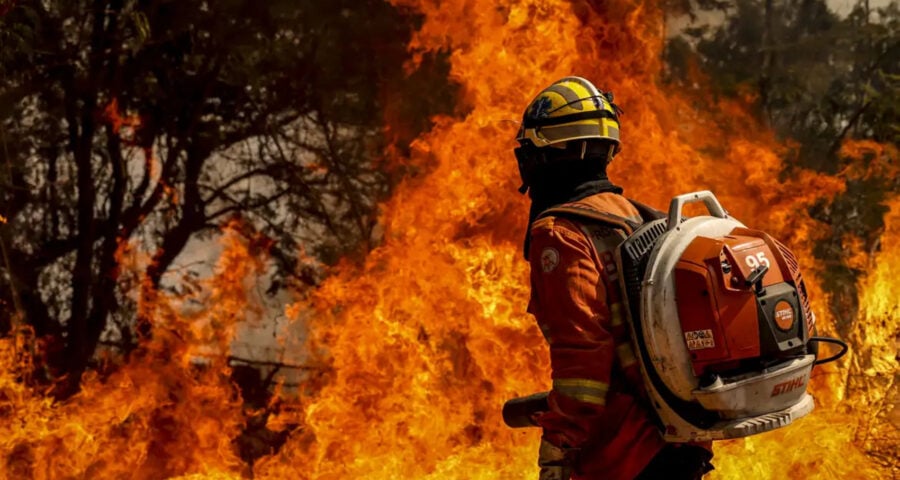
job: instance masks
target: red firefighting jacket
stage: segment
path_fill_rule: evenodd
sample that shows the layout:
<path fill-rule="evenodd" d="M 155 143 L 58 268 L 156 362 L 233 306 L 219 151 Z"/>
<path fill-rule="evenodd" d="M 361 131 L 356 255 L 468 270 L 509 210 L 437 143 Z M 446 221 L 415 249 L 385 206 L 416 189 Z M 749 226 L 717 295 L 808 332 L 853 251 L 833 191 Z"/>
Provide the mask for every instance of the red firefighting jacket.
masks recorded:
<path fill-rule="evenodd" d="M 642 397 L 643 389 L 635 356 L 624 320 L 625 313 L 613 253 L 625 234 L 609 226 L 550 216 L 534 221 L 530 232 L 531 238 L 528 254 L 531 267 L 532 294 L 529 308 L 549 344 L 552 372 L 552 387 L 549 397 L 550 410 L 538 419 L 546 440 L 557 446 L 577 450 L 574 479 L 632 479 L 644 468 L 665 444 Z M 640 222 L 640 215 L 625 197 L 609 192 L 597 194 L 567 205 L 609 213 Z"/>

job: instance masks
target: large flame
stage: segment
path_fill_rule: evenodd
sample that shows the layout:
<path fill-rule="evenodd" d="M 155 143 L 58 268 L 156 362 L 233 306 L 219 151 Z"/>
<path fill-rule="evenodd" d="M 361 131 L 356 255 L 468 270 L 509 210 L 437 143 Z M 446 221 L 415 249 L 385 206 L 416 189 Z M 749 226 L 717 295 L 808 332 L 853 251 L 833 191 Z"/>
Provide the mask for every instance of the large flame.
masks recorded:
<path fill-rule="evenodd" d="M 576 72 L 615 92 L 626 113 L 623 119 L 624 152 L 614 163 L 611 174 L 633 196 L 661 206 L 674 194 L 711 187 L 735 216 L 785 239 L 805 259 L 822 330 L 830 330 L 824 294 L 815 285 L 815 268 L 809 264 L 812 243 L 828 231 L 806 215 L 807 206 L 842 189 L 840 181 L 804 171 L 784 172 L 777 141 L 740 105 L 666 90 L 658 84 L 663 33 L 661 12 L 653 2 L 604 2 L 604 6 L 559 1 L 493 2 L 454 1 L 411 5 L 425 13 L 425 23 L 411 45 L 416 52 L 450 49 L 453 78 L 461 84 L 470 113 L 463 120 L 440 119 L 432 132 L 416 141 L 412 162 L 432 167 L 428 175 L 402 185 L 385 209 L 386 243 L 371 255 L 362 270 L 345 269 L 327 283 L 315 296 L 312 344 L 327 351 L 336 369 L 331 383 L 319 392 L 305 414 L 309 440 L 268 461 L 259 472 L 275 476 L 298 463 L 311 478 L 521 478 L 533 475 L 536 432 L 511 432 L 500 425 L 499 407 L 507 398 L 547 388 L 547 356 L 531 320 L 525 317 L 525 268 L 519 257 L 525 205 L 514 193 L 515 181 L 510 149 L 521 108 L 548 82 Z M 846 478 L 852 474 L 877 478 L 881 470 L 852 442 L 860 414 L 847 403 L 845 410 L 827 409 L 840 398 L 841 371 L 822 369 L 816 379 L 822 401 L 815 417 L 783 431 L 725 445 L 718 449 L 719 478 L 777 478 L 820 474 L 824 478 Z M 838 423 L 851 425 L 838 431 L 832 426 Z"/>
<path fill-rule="evenodd" d="M 197 284 L 195 293 L 174 295 L 152 290 L 146 278 L 133 279 L 143 285 L 137 289 L 139 311 L 154 322 L 153 339 L 147 339 L 124 368 L 111 368 L 112 374 L 92 373 L 84 379 L 82 393 L 59 405 L 19 382 L 15 375 L 15 345 L 8 341 L 0 342 L 0 363 L 5 367 L 0 373 L 0 467 L 1 478 L 18 479 L 97 478 L 169 478 L 185 472 L 203 472 L 216 468 L 239 472 L 242 464 L 231 444 L 240 431 L 242 421 L 241 402 L 228 380 L 226 360 L 236 321 L 260 310 L 246 283 L 262 273 L 263 259 L 251 254 L 250 245 L 241 241 L 233 226 L 226 227 L 222 240 L 224 250 L 213 276 Z M 120 263 L 128 271 L 145 271 L 149 258 L 124 245 L 119 252 Z"/>
<path fill-rule="evenodd" d="M 449 50 L 453 79 L 461 85 L 466 118 L 437 118 L 433 129 L 414 143 L 410 162 L 426 173 L 403 182 L 383 208 L 384 242 L 368 256 L 363 266 L 343 265 L 310 297 L 287 310 L 308 322 L 307 348 L 331 366 L 325 387 L 312 390 L 270 421 L 270 429 L 302 424 L 280 451 L 255 463 L 254 478 L 363 479 L 511 479 L 535 477 L 538 430 L 514 431 L 502 426 L 500 408 L 504 400 L 548 388 L 549 364 L 545 343 L 526 310 L 528 268 L 520 257 L 527 202 L 516 194 L 516 175 L 511 150 L 520 112 L 536 92 L 557 78 L 577 73 L 614 92 L 623 109 L 624 150 L 611 167 L 611 176 L 631 196 L 661 207 L 675 194 L 710 188 L 736 217 L 787 242 L 802 259 L 822 331 L 831 331 L 825 294 L 818 286 L 811 246 L 829 230 L 806 215 L 807 207 L 842 190 L 842 181 L 801 170 L 785 171 L 778 141 L 739 102 L 711 99 L 700 89 L 686 93 L 659 84 L 664 33 L 662 11 L 654 1 L 474 0 L 394 1 L 423 13 L 424 21 L 410 48 L 417 53 Z M 207 311 L 186 317 L 175 314 L 179 307 L 147 290 L 141 295 L 158 325 L 145 353 L 106 378 L 88 377 L 83 394 L 59 406 L 18 385 L 11 370 L 0 376 L 0 467 L 7 478 L 132 477 L 238 478 L 245 473 L 230 444 L 243 418 L 224 365 L 215 360 L 198 374 L 189 359 L 226 349 L 229 324 L 252 303 L 240 286 L 261 265 L 242 242 L 231 241 L 218 274 L 208 285 Z M 887 231 L 872 273 L 861 285 L 863 311 L 857 323 L 850 366 L 818 369 L 814 379 L 818 410 L 786 429 L 717 445 L 714 478 L 886 478 L 897 469 L 896 459 L 866 454 L 897 451 L 898 439 L 867 405 L 890 406 L 884 397 L 894 379 L 900 266 L 900 230 Z M 3 342 L 3 365 L 13 362 L 13 345 Z M 846 377 L 859 378 L 857 389 L 845 389 Z M 891 217 L 900 223 L 900 202 L 894 203 Z"/>

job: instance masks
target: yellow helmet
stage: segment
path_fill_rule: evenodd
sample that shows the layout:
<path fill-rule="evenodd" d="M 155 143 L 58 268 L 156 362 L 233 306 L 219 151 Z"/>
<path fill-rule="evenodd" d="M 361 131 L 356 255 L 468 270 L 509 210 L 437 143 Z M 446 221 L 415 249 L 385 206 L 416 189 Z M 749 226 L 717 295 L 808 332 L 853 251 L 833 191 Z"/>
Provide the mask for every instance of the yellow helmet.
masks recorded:
<path fill-rule="evenodd" d="M 558 80 L 538 94 L 526 109 L 517 138 L 520 146 L 514 150 L 522 180 L 519 192 L 526 193 L 533 180 L 540 178 L 539 169 L 547 165 L 574 158 L 581 159 L 600 157 L 604 159 L 603 168 L 620 148 L 618 115 L 622 112 L 613 102 L 613 94 L 598 90 L 590 81 L 580 77 L 571 76 Z"/>
<path fill-rule="evenodd" d="M 618 145 L 619 141 L 619 128 L 618 115 L 620 111 L 614 103 L 612 94 L 600 91 L 589 81 L 581 77 L 571 76 L 558 80 L 538 94 L 528 106 L 523 116 L 523 122 L 517 138 L 521 145 L 540 148 L 573 140 L 595 139 L 608 140 Z"/>

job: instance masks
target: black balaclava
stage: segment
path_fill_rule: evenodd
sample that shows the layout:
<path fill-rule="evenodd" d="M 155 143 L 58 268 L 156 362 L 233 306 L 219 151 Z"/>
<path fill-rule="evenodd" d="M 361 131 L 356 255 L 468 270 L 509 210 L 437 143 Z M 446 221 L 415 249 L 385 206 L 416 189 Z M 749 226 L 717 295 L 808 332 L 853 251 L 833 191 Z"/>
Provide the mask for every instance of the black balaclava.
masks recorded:
<path fill-rule="evenodd" d="M 606 172 L 608 149 L 592 149 L 585 158 L 563 159 L 553 159 L 536 168 L 528 192 L 531 199 L 528 227 L 526 233 L 523 253 L 527 260 L 530 241 L 530 231 L 533 223 L 543 211 L 555 206 L 576 201 L 598 193 L 607 192 L 621 194 L 624 190 L 610 182 Z"/>

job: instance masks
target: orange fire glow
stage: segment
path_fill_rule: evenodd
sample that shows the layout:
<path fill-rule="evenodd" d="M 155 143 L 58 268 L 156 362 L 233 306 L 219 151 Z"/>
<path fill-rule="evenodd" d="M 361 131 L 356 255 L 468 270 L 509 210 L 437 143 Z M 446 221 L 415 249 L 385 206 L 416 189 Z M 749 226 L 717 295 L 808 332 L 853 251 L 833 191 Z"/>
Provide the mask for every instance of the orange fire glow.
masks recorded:
<path fill-rule="evenodd" d="M 0 413 L 4 420 L 0 425 L 0 477 L 13 479 L 102 478 L 170 478 L 186 472 L 240 471 L 241 461 L 230 444 L 241 427 L 241 403 L 227 376 L 226 359 L 236 321 L 258 310 L 246 282 L 260 275 L 263 259 L 250 255 L 248 247 L 229 225 L 221 238 L 225 248 L 213 276 L 199 284 L 197 294 L 175 295 L 140 287 L 139 310 L 154 322 L 153 337 L 133 354 L 128 364 L 105 377 L 93 372 L 85 379 L 82 392 L 60 405 L 16 381 L 14 369 L 4 368 L 0 373 Z M 144 271 L 148 257 L 123 247 L 119 258 L 128 271 Z M 14 365 L 14 345 L 6 340 L 0 342 L 0 365 Z M 200 304 L 206 307 L 191 312 L 190 304 Z M 144 268 L 128 268 L 137 264 Z"/>
<path fill-rule="evenodd" d="M 830 232 L 806 214 L 808 207 L 843 190 L 842 180 L 796 169 L 785 172 L 779 142 L 738 101 L 712 100 L 701 91 L 679 92 L 659 83 L 665 19 L 654 1 L 475 0 L 393 1 L 421 12 L 425 21 L 409 47 L 418 53 L 449 49 L 453 79 L 461 85 L 466 118 L 437 118 L 433 129 L 415 141 L 410 162 L 426 172 L 401 184 L 383 208 L 384 241 L 360 266 L 342 265 L 310 296 L 286 309 L 308 323 L 307 348 L 330 365 L 326 385 L 280 401 L 296 405 L 269 419 L 270 429 L 301 424 L 278 453 L 261 459 L 253 466 L 253 479 L 535 479 L 538 430 L 512 430 L 502 425 L 499 409 L 505 400 L 549 388 L 549 363 L 545 342 L 525 309 L 529 286 L 521 249 L 527 204 L 516 192 L 517 176 L 511 150 L 522 109 L 541 88 L 564 75 L 579 74 L 612 91 L 625 112 L 622 120 L 623 152 L 611 166 L 610 177 L 632 197 L 662 208 L 675 194 L 711 188 L 734 216 L 787 242 L 802 260 L 821 331 L 833 334 L 825 292 L 819 286 L 811 246 Z M 223 360 L 236 320 L 256 307 L 245 281 L 262 270 L 262 260 L 226 229 L 226 248 L 215 276 L 198 288 L 202 310 L 184 314 L 184 299 L 140 288 L 142 314 L 155 321 L 154 335 L 142 350 L 108 377 L 91 376 L 81 394 L 60 405 L 16 383 L 13 368 L 0 371 L 0 476 L 11 478 L 242 478 L 249 474 L 231 445 L 245 417 Z M 895 377 L 900 300 L 900 229 L 894 226 L 885 233 L 880 254 L 869 260 L 871 273 L 861 282 L 861 311 L 853 334 L 850 360 L 815 371 L 813 380 L 818 410 L 790 427 L 750 438 L 717 443 L 713 479 L 888 478 L 897 471 L 898 434 L 883 421 L 891 406 L 886 396 Z M 11 365 L 15 355 L 12 344 L 0 340 L 0 364 Z M 890 220 L 900 225 L 900 201 L 893 201 Z M 209 364 L 197 369 L 196 358 L 209 358 Z M 124 252 L 122 257 L 142 261 L 135 252 Z"/>

